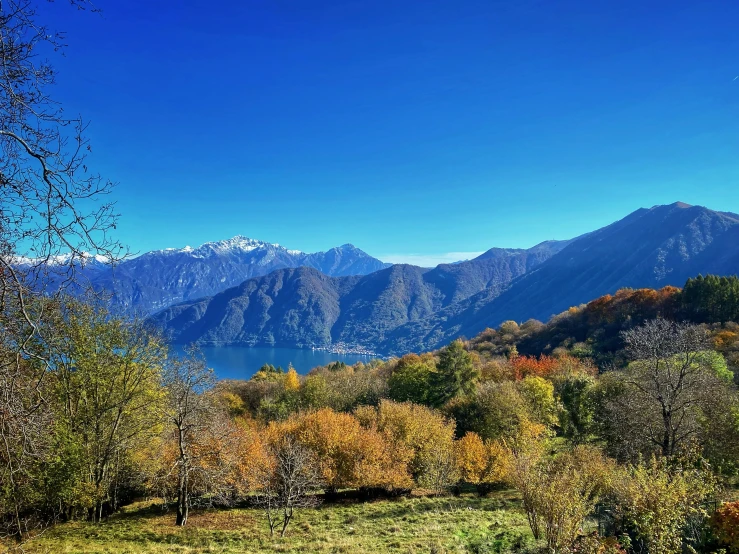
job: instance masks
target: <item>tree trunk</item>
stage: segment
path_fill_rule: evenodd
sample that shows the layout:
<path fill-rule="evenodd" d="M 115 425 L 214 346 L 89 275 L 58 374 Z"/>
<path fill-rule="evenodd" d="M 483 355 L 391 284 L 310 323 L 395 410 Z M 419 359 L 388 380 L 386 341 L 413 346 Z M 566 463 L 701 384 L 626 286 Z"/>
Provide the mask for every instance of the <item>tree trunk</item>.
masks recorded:
<path fill-rule="evenodd" d="M 177 510 L 176 515 L 176 526 L 186 526 L 189 510 L 188 504 L 186 500 L 178 498 Z"/>
<path fill-rule="evenodd" d="M 664 431 L 663 435 L 662 448 L 662 455 L 666 457 L 670 456 L 672 454 L 671 427 L 671 417 L 667 414 L 663 413 Z"/>
<path fill-rule="evenodd" d="M 187 479 L 184 470 L 181 469 L 178 486 L 176 521 L 176 526 L 182 526 L 186 525 L 189 511 L 189 500 L 187 490 Z"/>

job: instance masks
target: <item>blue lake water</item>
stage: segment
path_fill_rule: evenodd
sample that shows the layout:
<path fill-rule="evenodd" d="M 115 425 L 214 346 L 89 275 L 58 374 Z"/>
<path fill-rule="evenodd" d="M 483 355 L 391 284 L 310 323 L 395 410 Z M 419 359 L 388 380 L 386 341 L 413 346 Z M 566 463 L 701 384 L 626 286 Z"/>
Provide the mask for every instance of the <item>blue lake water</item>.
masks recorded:
<path fill-rule="evenodd" d="M 313 367 L 325 365 L 335 361 L 342 361 L 349 366 L 359 361 L 367 362 L 373 357 L 353 354 L 336 354 L 320 351 L 301 349 L 258 347 L 225 347 L 200 347 L 209 365 L 213 369 L 219 379 L 248 379 L 263 365 L 269 363 L 276 367 L 280 366 L 286 370 L 290 362 L 299 374 L 307 374 Z M 174 346 L 175 352 L 182 352 L 182 347 Z"/>

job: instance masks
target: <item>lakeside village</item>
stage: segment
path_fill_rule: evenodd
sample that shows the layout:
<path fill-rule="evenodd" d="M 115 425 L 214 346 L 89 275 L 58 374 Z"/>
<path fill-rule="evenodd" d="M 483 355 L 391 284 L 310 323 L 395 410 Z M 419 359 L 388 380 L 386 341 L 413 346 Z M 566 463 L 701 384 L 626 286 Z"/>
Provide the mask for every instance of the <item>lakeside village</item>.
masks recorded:
<path fill-rule="evenodd" d="M 357 345 L 352 345 L 341 342 L 325 346 L 312 346 L 312 350 L 315 352 L 327 352 L 333 354 L 339 354 L 343 355 L 345 354 L 358 355 L 376 358 L 386 359 L 388 357 L 379 354 L 365 347 Z"/>

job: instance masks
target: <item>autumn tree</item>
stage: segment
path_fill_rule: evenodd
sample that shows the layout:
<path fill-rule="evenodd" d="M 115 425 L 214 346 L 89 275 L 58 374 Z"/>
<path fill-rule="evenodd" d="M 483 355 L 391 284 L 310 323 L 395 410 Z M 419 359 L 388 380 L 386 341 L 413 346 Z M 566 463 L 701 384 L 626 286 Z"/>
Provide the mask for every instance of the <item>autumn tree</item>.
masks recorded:
<path fill-rule="evenodd" d="M 276 426 L 274 433 L 293 437 L 298 443 L 312 452 L 318 461 L 321 477 L 327 488 L 331 490 L 342 488 L 382 488 L 390 490 L 398 488 L 407 488 L 410 483 L 405 455 L 399 451 L 376 429 L 363 427 L 355 416 L 351 414 L 335 412 L 328 407 L 314 412 L 297 415 Z"/>
<path fill-rule="evenodd" d="M 166 491 L 173 491 L 176 498 L 176 525 L 186 526 L 190 508 L 197 499 L 206 499 L 209 503 L 219 499 L 227 500 L 233 488 L 233 472 L 237 461 L 233 455 L 236 444 L 237 427 L 218 404 L 216 398 L 211 392 L 214 382 L 213 371 L 206 366 L 204 358 L 196 351 L 190 350 L 185 358 L 171 358 L 165 367 L 164 382 L 167 394 L 165 440 L 162 468 L 157 480 L 160 487 Z"/>
<path fill-rule="evenodd" d="M 488 451 L 483 441 L 476 433 L 468 432 L 460 439 L 455 444 L 456 454 L 455 458 L 460 479 L 465 483 L 478 484 L 482 481 L 489 463 L 489 456 Z"/>
<path fill-rule="evenodd" d="M 472 395 L 458 398 L 451 401 L 445 406 L 445 412 L 456 421 L 458 434 L 462 435 L 467 432 L 474 432 L 485 440 L 491 440 L 514 435 L 519 431 L 522 422 L 533 420 L 530 404 L 520 391 L 517 383 L 510 381 L 501 382 L 486 382 L 481 384 Z"/>
<path fill-rule="evenodd" d="M 67 499 L 73 506 L 76 502 L 89 503 L 89 518 L 96 522 L 102 517 L 105 504 L 113 511 L 118 508 L 121 476 L 131 470 L 126 464 L 138 446 L 158 435 L 159 410 L 163 396 L 160 381 L 166 350 L 161 339 L 150 332 L 142 322 L 112 317 L 103 307 L 67 299 L 62 309 L 54 340 L 52 361 L 54 391 L 58 400 L 55 404 L 57 427 L 75 447 L 82 472 L 79 477 L 90 492 L 90 499 Z"/>
<path fill-rule="evenodd" d="M 585 519 L 594 512 L 596 505 L 602 496 L 610 490 L 610 483 L 614 467 L 601 453 L 597 448 L 586 446 L 578 446 L 574 450 L 562 453 L 551 460 L 542 461 L 540 467 L 532 469 L 530 485 L 536 517 L 531 519 L 538 524 L 539 528 L 535 533 L 543 536 L 549 549 L 554 552 L 565 551 L 570 548 L 581 534 Z"/>
<path fill-rule="evenodd" d="M 619 517 L 626 521 L 636 531 L 636 537 L 646 548 L 648 552 L 656 554 L 676 554 L 682 551 L 683 539 L 683 530 L 689 517 L 698 514 L 706 516 L 701 503 L 714 492 L 716 483 L 707 463 L 694 455 L 685 455 L 673 459 L 652 457 L 648 462 L 627 466 L 613 482 Z"/>
<path fill-rule="evenodd" d="M 357 409 L 356 414 L 360 422 L 367 428 L 375 429 L 384 437 L 395 453 L 393 457 L 399 460 L 406 459 L 408 471 L 419 486 L 439 491 L 453 484 L 457 477 L 456 472 L 454 439 L 455 425 L 437 410 L 407 402 L 398 403 L 383 399 L 377 407 L 368 407 Z"/>
<path fill-rule="evenodd" d="M 309 409 L 330 408 L 336 411 L 350 411 L 354 408 L 361 405 L 375 405 L 381 398 L 386 396 L 387 386 L 387 379 L 375 366 L 362 364 L 352 366 L 342 365 L 335 365 L 332 369 L 328 367 L 314 368 L 306 377 L 301 387 L 302 406 Z"/>
<path fill-rule="evenodd" d="M 721 505 L 711 517 L 711 527 L 721 545 L 726 547 L 730 552 L 735 553 L 739 552 L 739 500 L 732 502 L 726 502 Z"/>
<path fill-rule="evenodd" d="M 518 356 L 511 358 L 510 363 L 512 367 L 514 379 L 519 380 L 529 376 L 547 377 L 556 371 L 558 364 L 558 359 L 552 356 L 542 355 L 538 357 L 532 356 Z"/>
<path fill-rule="evenodd" d="M 520 423 L 517 433 L 491 442 L 489 446 L 489 455 L 491 462 L 486 480 L 490 482 L 504 482 L 518 490 L 521 495 L 523 507 L 526 513 L 528 522 L 535 539 L 540 539 L 542 535 L 542 524 L 537 504 L 538 486 L 543 480 L 541 463 L 545 450 L 546 428 L 542 425 L 525 420 Z"/>
<path fill-rule="evenodd" d="M 297 372 L 292 365 L 290 365 L 286 374 L 285 373 L 284 386 L 285 390 L 293 392 L 299 390 L 300 386 L 300 380 Z"/>

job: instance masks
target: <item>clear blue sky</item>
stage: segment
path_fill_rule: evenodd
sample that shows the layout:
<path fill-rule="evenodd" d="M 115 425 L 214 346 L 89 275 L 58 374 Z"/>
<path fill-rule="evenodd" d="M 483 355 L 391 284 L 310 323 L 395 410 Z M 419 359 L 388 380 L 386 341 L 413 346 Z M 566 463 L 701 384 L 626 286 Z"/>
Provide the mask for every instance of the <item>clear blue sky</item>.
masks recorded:
<path fill-rule="evenodd" d="M 61 1 L 48 7 L 55 27 L 68 33 L 66 56 L 55 62 L 60 72 L 55 94 L 68 110 L 91 120 L 92 167 L 120 183 L 116 195 L 122 216 L 118 237 L 138 251 L 200 243 L 241 234 L 311 252 L 350 242 L 370 253 L 393 261 L 442 259 L 449 252 L 479 252 L 493 246 L 526 247 L 550 238 L 569 238 L 608 223 L 640 207 L 682 201 L 726 211 L 739 211 L 739 78 L 739 3 L 734 1 L 532 0 L 314 1 L 304 0 L 140 1 L 95 0 L 103 16 L 77 12 Z"/>

